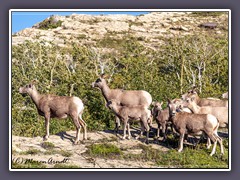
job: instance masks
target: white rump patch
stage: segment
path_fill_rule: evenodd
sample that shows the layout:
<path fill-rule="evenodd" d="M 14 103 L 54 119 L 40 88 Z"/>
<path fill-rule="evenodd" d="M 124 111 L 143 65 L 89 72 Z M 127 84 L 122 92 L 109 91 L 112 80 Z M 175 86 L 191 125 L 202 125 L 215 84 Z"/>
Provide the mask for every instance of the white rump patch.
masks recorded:
<path fill-rule="evenodd" d="M 81 111 L 83 111 L 84 107 L 84 106 L 81 99 L 77 97 L 73 97 L 73 103 L 77 105 L 79 114 Z"/>
<path fill-rule="evenodd" d="M 149 107 L 144 107 L 144 108 L 147 113 L 147 117 L 150 118 L 151 114 L 151 111 L 147 108 Z"/>
<path fill-rule="evenodd" d="M 143 91 L 143 95 L 146 99 L 148 103 L 148 106 L 150 106 L 152 102 L 152 98 L 150 94 L 146 91 Z"/>
<path fill-rule="evenodd" d="M 211 122 L 214 127 L 216 127 L 218 123 L 218 121 L 216 117 L 210 114 L 207 114 L 207 119 Z"/>

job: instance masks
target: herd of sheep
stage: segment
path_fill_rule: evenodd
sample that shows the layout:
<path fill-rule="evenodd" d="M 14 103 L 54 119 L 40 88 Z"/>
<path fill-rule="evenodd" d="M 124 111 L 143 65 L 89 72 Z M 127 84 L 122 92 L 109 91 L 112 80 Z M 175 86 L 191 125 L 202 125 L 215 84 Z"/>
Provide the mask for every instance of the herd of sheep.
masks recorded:
<path fill-rule="evenodd" d="M 149 133 L 153 120 L 157 121 L 157 137 L 160 137 L 160 129 L 162 129 L 163 136 L 163 140 L 166 140 L 167 130 L 169 124 L 174 132 L 180 134 L 178 151 L 181 152 L 183 148 L 184 135 L 195 135 L 200 133 L 207 138 L 207 148 L 210 148 L 212 141 L 213 143 L 213 148 L 211 153 L 211 157 L 215 153 L 217 143 L 221 144 L 220 145 L 221 154 L 224 154 L 224 151 L 222 141 L 218 134 L 218 127 L 228 127 L 228 93 L 223 94 L 223 100 L 212 98 L 200 98 L 197 93 L 195 88 L 190 90 L 179 99 L 168 100 L 166 109 L 162 109 L 162 102 L 152 102 L 152 98 L 150 94 L 143 90 L 132 90 L 112 89 L 108 86 L 104 75 L 101 75 L 96 81 L 92 83 L 92 87 L 100 89 L 103 96 L 106 102 L 106 106 L 114 113 L 116 118 L 115 121 L 116 125 L 115 129 L 117 133 L 121 123 L 123 123 L 123 139 L 127 138 L 131 139 L 130 126 L 130 121 L 132 120 L 141 122 L 141 132 L 138 137 L 142 136 L 143 132 L 146 131 L 146 143 L 148 143 Z M 73 119 L 74 124 L 76 127 L 76 138 L 74 144 L 77 144 L 80 140 L 80 131 L 83 127 L 83 139 L 87 139 L 87 125 L 82 118 L 84 107 L 82 101 L 78 97 L 68 96 L 59 96 L 48 94 L 40 94 L 37 90 L 33 82 L 23 87 L 20 87 L 19 92 L 22 94 L 28 94 L 32 99 L 37 108 L 39 115 L 44 116 L 46 133 L 43 140 L 49 139 L 49 124 L 50 118 L 65 118 L 69 116 Z M 150 110 L 150 106 L 154 107 Z M 128 135 L 125 134 L 127 130 Z"/>

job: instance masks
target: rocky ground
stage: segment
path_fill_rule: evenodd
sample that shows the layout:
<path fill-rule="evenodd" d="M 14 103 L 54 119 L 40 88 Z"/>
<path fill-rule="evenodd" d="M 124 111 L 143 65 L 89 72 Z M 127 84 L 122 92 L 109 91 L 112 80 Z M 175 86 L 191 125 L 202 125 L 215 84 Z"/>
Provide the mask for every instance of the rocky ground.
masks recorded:
<path fill-rule="evenodd" d="M 41 41 L 54 43 L 61 47 L 66 46 L 66 42 L 73 41 L 85 45 L 96 45 L 97 42 L 107 36 L 110 36 L 120 40 L 124 35 L 129 35 L 137 38 L 146 48 L 150 48 L 155 50 L 159 49 L 165 38 L 176 36 L 184 36 L 190 34 L 207 33 L 210 28 L 213 33 L 219 35 L 225 33 L 228 28 L 228 13 L 223 13 L 220 15 L 205 16 L 188 12 L 150 12 L 152 13 L 137 16 L 127 15 L 95 15 L 73 14 L 69 16 L 60 16 L 56 15 L 52 16 L 52 22 L 62 21 L 62 25 L 56 28 L 43 30 L 39 28 L 39 23 L 34 25 L 32 28 L 27 28 L 14 34 L 12 38 L 12 44 L 15 45 L 20 44 L 27 40 L 32 41 Z M 204 23 L 214 23 L 216 26 L 208 28 L 200 25 Z"/>
<path fill-rule="evenodd" d="M 149 144 L 145 144 L 145 136 L 137 140 L 133 137 L 138 134 L 138 129 L 133 128 L 131 132 L 133 136 L 130 140 L 126 139 L 122 141 L 122 135 L 116 135 L 111 130 L 105 131 L 89 132 L 87 140 L 79 142 L 79 145 L 72 145 L 75 137 L 75 131 L 62 132 L 56 135 L 51 135 L 47 141 L 43 141 L 43 137 L 32 137 L 34 138 L 26 137 L 12 136 L 12 163 L 20 165 L 20 168 L 30 168 L 23 165 L 27 163 L 41 162 L 46 168 L 55 168 L 59 165 L 61 166 L 57 168 L 177 168 L 170 166 L 158 166 L 155 161 L 150 161 L 146 159 L 135 159 L 136 156 L 144 156 L 146 148 L 151 149 L 150 153 L 155 152 L 151 150 L 158 150 L 162 152 L 167 152 L 171 149 L 176 149 L 177 147 L 170 146 L 162 142 L 162 138 L 157 140 L 153 135 L 153 132 L 150 133 Z M 96 156 L 89 154 L 90 147 L 99 144 L 111 144 L 121 150 L 122 156 L 114 159 L 114 154 Z M 228 138 L 227 129 L 220 129 L 219 135 L 223 138 Z M 184 142 L 185 145 L 192 146 L 194 142 L 190 135 L 188 142 Z M 36 168 L 44 168 L 38 166 Z M 134 157 L 132 158 L 127 158 L 125 157 Z M 148 155 L 152 157 L 152 154 Z M 34 169 L 34 166 L 30 167 Z"/>
<path fill-rule="evenodd" d="M 98 157 L 94 158 L 89 156 L 86 152 L 89 146 L 93 144 L 109 143 L 115 145 L 121 149 L 123 153 L 134 154 L 141 154 L 143 150 L 139 145 L 147 146 L 146 145 L 144 142 L 144 138 L 140 140 L 136 140 L 133 138 L 129 140 L 122 140 L 120 135 L 116 136 L 112 131 L 106 131 L 92 132 L 88 133 L 88 140 L 81 142 L 77 145 L 73 145 L 73 140 L 75 136 L 75 131 L 68 131 L 70 132 L 60 133 L 57 135 L 51 135 L 47 142 L 54 145 L 49 152 L 49 148 L 44 147 L 42 137 L 38 137 L 30 138 L 26 137 L 12 136 L 12 151 L 13 153 L 12 158 L 13 162 L 19 163 L 23 163 L 27 160 L 31 159 L 35 161 L 46 161 L 47 168 L 52 168 L 56 164 L 61 162 L 65 165 L 72 165 L 83 168 L 160 168 L 153 163 L 153 162 L 125 160 L 123 159 L 113 159 L 110 157 L 104 158 Z M 150 142 L 155 142 L 147 145 L 152 148 L 157 149 L 164 151 L 170 150 L 166 147 L 159 145 L 157 140 L 150 138 Z"/>

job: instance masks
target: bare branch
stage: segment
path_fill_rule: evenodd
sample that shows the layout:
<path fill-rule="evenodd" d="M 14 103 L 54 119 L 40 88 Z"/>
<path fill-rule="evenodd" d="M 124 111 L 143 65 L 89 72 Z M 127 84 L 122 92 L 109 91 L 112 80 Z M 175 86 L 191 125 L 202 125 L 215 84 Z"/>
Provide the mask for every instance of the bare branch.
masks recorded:
<path fill-rule="evenodd" d="M 49 89 L 51 87 L 53 79 L 53 75 L 55 68 L 55 67 L 60 56 L 58 52 L 57 52 L 53 66 L 51 70 L 50 75 L 51 75 L 50 78 Z"/>
<path fill-rule="evenodd" d="M 98 51 L 96 48 L 91 48 L 91 50 L 90 50 L 92 55 L 92 59 L 94 63 L 96 75 L 99 76 L 98 69 L 98 65 L 100 68 L 101 74 L 104 74 L 105 63 L 101 60 L 100 55 L 99 49 Z"/>
<path fill-rule="evenodd" d="M 70 92 L 69 96 L 72 96 L 73 91 L 75 83 L 74 83 L 72 84 L 71 85 Z"/>

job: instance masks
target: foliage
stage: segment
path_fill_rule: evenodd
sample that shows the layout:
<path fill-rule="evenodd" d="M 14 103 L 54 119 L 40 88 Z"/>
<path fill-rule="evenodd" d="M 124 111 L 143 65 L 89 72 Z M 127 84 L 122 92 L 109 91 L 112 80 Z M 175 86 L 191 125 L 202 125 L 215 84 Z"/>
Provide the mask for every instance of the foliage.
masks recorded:
<path fill-rule="evenodd" d="M 31 148 L 31 149 L 28 150 L 20 153 L 20 154 L 27 155 L 32 154 L 30 155 L 35 155 L 41 153 L 41 151 L 40 150 Z"/>
<path fill-rule="evenodd" d="M 59 154 L 65 157 L 70 157 L 74 154 L 71 152 L 63 150 L 49 149 L 43 153 L 46 155 L 52 155 Z"/>
<path fill-rule="evenodd" d="M 90 146 L 89 147 L 86 153 L 90 155 L 92 157 L 105 157 L 112 158 L 116 156 L 120 156 L 122 153 L 122 151 L 116 146 L 112 144 L 108 143 L 105 143 L 101 144 L 93 144 Z"/>
<path fill-rule="evenodd" d="M 16 162 L 12 162 L 12 168 L 15 169 L 24 169 L 35 168 L 33 169 L 40 168 L 46 168 L 46 165 L 42 163 L 35 161 L 28 161 L 28 162 L 21 164 L 20 164 Z"/>
<path fill-rule="evenodd" d="M 41 29 L 45 30 L 49 29 L 53 29 L 61 26 L 63 21 L 59 20 L 55 20 L 54 16 L 49 17 L 51 18 L 46 19 L 43 21 L 39 23 L 38 28 Z"/>
<path fill-rule="evenodd" d="M 45 149 L 50 150 L 54 149 L 55 145 L 53 143 L 49 142 L 44 142 L 40 144 L 42 145 L 41 146 Z"/>
<path fill-rule="evenodd" d="M 206 17 L 204 16 L 212 17 L 219 16 L 225 13 L 226 12 L 221 12 L 211 11 L 207 12 L 209 11 L 201 12 L 195 11 L 197 12 L 192 12 L 192 15 L 195 16 L 202 16 Z"/>
<path fill-rule="evenodd" d="M 72 165 L 68 164 L 70 165 L 62 164 L 55 164 L 53 168 L 58 168 L 62 169 L 66 168 L 67 169 L 71 169 L 71 168 L 73 169 L 78 168 L 82 168 L 76 165 Z"/>
<path fill-rule="evenodd" d="M 133 161 L 152 162 L 156 164 L 157 166 L 167 168 L 165 167 L 172 168 L 228 168 L 228 146 L 226 145 L 227 139 L 224 139 L 224 148 L 225 152 L 224 155 L 220 155 L 220 149 L 217 145 L 216 154 L 211 157 L 209 155 L 212 149 L 206 149 L 206 143 L 201 143 L 196 146 L 186 146 L 181 153 L 177 152 L 177 142 L 169 142 L 175 145 L 174 149 L 167 151 L 162 151 L 158 149 L 153 148 L 149 145 L 139 144 L 131 148 L 138 149 L 142 149 L 142 152 L 139 154 L 123 153 L 123 151 L 116 146 L 112 144 L 108 143 L 94 144 L 90 145 L 86 153 L 89 157 L 96 157 L 110 159 L 121 159 Z"/>
<path fill-rule="evenodd" d="M 29 96 L 22 97 L 19 93 L 17 89 L 35 79 L 39 80 L 36 86 L 40 93 L 48 93 L 62 96 L 69 95 L 81 97 L 85 106 L 83 118 L 88 125 L 88 130 L 102 130 L 114 127 L 114 115 L 105 106 L 105 102 L 103 97 L 99 90 L 91 87 L 92 82 L 96 80 L 100 71 L 100 65 L 105 64 L 105 73 L 109 75 L 109 84 L 110 88 L 120 88 L 128 90 L 146 90 L 152 95 L 153 100 L 166 101 L 166 98 L 176 98 L 186 91 L 194 84 L 199 87 L 201 97 L 221 97 L 222 93 L 228 90 L 228 37 L 224 34 L 220 36 L 188 35 L 184 37 L 179 37 L 165 38 L 165 44 L 157 51 L 145 47 L 140 43 L 138 39 L 127 34 L 120 39 L 111 34 L 106 36 L 96 44 L 96 48 L 100 51 L 94 51 L 92 47 L 72 42 L 66 41 L 66 47 L 59 47 L 49 42 L 33 42 L 29 41 L 12 47 L 12 131 L 14 135 L 28 136 L 32 137 L 39 136 L 43 136 L 45 132 L 44 121 L 43 117 L 39 116 L 34 104 Z M 63 120 L 52 119 L 50 122 L 50 134 L 54 134 L 76 128 L 70 118 Z M 101 56 L 98 59 L 95 52 Z"/>

